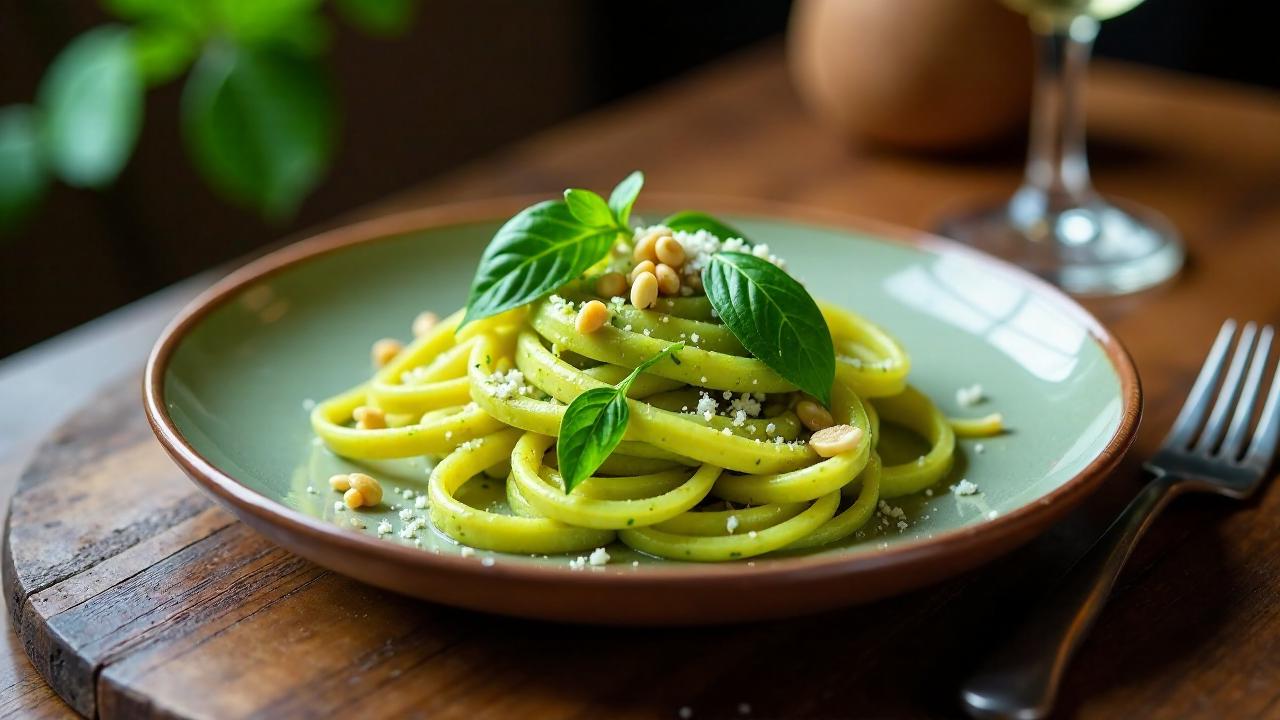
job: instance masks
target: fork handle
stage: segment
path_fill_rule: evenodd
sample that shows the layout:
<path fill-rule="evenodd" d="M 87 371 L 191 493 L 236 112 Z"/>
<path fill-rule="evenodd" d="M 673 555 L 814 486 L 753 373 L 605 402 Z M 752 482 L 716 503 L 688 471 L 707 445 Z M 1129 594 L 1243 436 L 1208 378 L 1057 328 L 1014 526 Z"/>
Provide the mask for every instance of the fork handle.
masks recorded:
<path fill-rule="evenodd" d="M 1174 495 L 1173 490 L 1180 485 L 1173 476 L 1161 474 L 1148 483 L 1088 551 L 1071 568 L 1041 605 L 1033 611 L 1012 637 L 985 662 L 963 687 L 962 700 L 968 713 L 975 718 L 1007 718 L 1026 720 L 1044 718 L 1049 715 L 1065 668 L 1099 614 L 1132 550 L 1152 521 Z"/>

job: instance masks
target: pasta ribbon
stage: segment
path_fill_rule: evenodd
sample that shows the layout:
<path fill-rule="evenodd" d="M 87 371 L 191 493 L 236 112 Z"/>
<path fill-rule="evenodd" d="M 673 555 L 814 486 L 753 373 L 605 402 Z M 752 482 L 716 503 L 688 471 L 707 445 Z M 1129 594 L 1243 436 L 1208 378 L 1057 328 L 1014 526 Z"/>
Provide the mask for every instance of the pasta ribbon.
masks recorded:
<path fill-rule="evenodd" d="M 807 444 L 808 433 L 794 409 L 806 396 L 747 351 L 716 317 L 705 297 L 660 298 L 649 310 L 608 301 L 611 321 L 588 335 L 576 330 L 574 303 L 594 299 L 584 282 L 546 300 L 459 328 L 461 310 L 409 344 L 365 383 L 319 403 L 310 416 L 314 431 L 335 454 L 364 462 L 421 455 L 439 459 L 429 478 L 429 519 L 436 530 L 465 546 L 511 553 L 579 553 L 617 540 L 642 553 L 675 560 L 714 562 L 819 548 L 846 540 L 868 525 L 881 499 L 916 493 L 943 480 L 952 466 L 956 436 L 999 432 L 999 423 L 948 420 L 924 394 L 907 384 L 911 361 L 901 346 L 882 329 L 858 315 L 827 304 L 819 305 L 836 345 L 837 369 L 829 411 L 834 421 L 861 430 L 859 443 L 830 457 L 821 457 Z M 662 362 L 638 377 L 626 393 L 631 416 L 623 440 L 593 475 L 566 494 L 554 447 L 566 406 L 587 390 L 616 384 L 639 364 L 675 342 L 687 343 L 674 362 Z M 919 459 L 886 465 L 877 450 L 883 422 L 917 434 L 930 447 Z M 505 502 L 481 509 L 463 502 L 462 487 L 478 476 L 503 482 Z M 386 427 L 363 427 L 353 419 L 362 407 L 382 410 Z"/>

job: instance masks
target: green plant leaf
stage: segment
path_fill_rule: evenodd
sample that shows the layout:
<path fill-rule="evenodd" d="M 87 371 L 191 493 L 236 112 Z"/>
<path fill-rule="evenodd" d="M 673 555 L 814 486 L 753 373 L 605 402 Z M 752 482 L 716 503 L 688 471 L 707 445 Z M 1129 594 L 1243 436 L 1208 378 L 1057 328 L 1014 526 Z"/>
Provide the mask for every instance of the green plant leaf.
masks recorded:
<path fill-rule="evenodd" d="M 699 230 L 705 230 L 720 239 L 725 240 L 732 238 L 747 240 L 741 232 L 705 213 L 694 211 L 681 211 L 666 218 L 660 223 L 674 230 L 689 232 L 695 232 Z"/>
<path fill-rule="evenodd" d="M 139 71 L 146 84 L 152 86 L 160 85 L 175 78 L 188 68 L 196 56 L 198 45 L 194 38 L 188 33 L 175 27 L 164 25 L 143 25 L 133 30 L 132 37 L 134 58 Z"/>
<path fill-rule="evenodd" d="M 566 494 L 594 473 L 620 443 L 625 434 L 629 420 L 629 406 L 625 395 L 633 382 L 645 371 L 669 355 L 674 362 L 680 363 L 676 354 L 685 347 L 683 342 L 670 345 L 654 356 L 638 365 L 629 375 L 613 387 L 593 388 L 582 393 L 573 400 L 564 412 L 557 439 L 557 456 Z"/>
<path fill-rule="evenodd" d="M 584 225 L 599 227 L 613 226 L 615 222 L 613 213 L 602 197 L 590 190 L 578 189 L 567 189 L 564 193 L 565 201 L 571 214 Z"/>
<path fill-rule="evenodd" d="M 25 105 L 11 105 L 0 109 L 0 230 L 11 228 L 30 210 L 47 185 L 48 177 L 41 158 L 39 121 L 36 113 L 32 107 Z"/>
<path fill-rule="evenodd" d="M 483 254 L 471 287 L 463 324 L 523 305 L 540 298 L 579 276 L 608 252 L 619 235 L 616 226 L 596 227 L 584 225 L 572 214 L 565 201 L 546 201 L 522 210 L 499 229 Z"/>
<path fill-rule="evenodd" d="M 326 73 L 316 62 L 269 47 L 252 47 L 218 43 L 207 46 L 186 84 L 182 101 L 184 137 L 197 167 L 213 186 L 233 199 L 254 206 L 269 217 L 287 216 L 320 180 L 332 156 L 335 135 L 334 102 Z"/>
<path fill-rule="evenodd" d="M 220 30 L 241 45 L 277 44 L 282 38 L 289 38 L 298 25 L 315 26 L 323 0 L 205 0 L 212 14 L 213 21 Z M 290 44 L 294 41 L 286 39 Z"/>
<path fill-rule="evenodd" d="M 415 8 L 415 0 L 335 0 L 335 9 L 352 24 L 371 34 L 380 35 L 396 35 L 407 29 L 412 22 Z"/>
<path fill-rule="evenodd" d="M 829 330 L 815 302 L 800 283 L 769 261 L 745 253 L 721 252 L 713 255 L 702 275 L 705 293 L 722 321 L 749 352 L 783 377 L 828 405 L 835 372 L 834 348 Z"/>
<path fill-rule="evenodd" d="M 56 174 L 70 185 L 81 187 L 99 187 L 110 183 L 120 172 L 135 146 L 140 129 L 143 109 L 143 85 L 135 60 L 129 31 L 122 26 L 110 25 L 92 30 L 74 39 L 55 59 L 42 80 L 37 97 L 44 119 L 43 142 L 48 163 Z"/>
<path fill-rule="evenodd" d="M 629 227 L 629 220 L 632 208 L 644 184 L 644 174 L 638 170 L 631 173 L 616 186 L 611 194 L 608 204 L 622 227 Z"/>

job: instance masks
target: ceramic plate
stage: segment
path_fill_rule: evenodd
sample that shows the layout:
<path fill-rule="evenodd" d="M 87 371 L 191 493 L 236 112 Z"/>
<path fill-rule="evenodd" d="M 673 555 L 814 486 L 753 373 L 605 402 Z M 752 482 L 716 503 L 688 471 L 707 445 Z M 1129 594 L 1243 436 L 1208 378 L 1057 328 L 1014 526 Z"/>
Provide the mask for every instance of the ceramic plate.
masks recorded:
<path fill-rule="evenodd" d="M 1026 273 L 956 245 L 909 232 L 784 207 L 651 197 L 647 211 L 692 207 L 717 212 L 758 242 L 768 242 L 814 295 L 865 314 L 891 331 L 913 357 L 911 380 L 953 416 L 1002 412 L 1011 431 L 1000 438 L 960 442 L 954 472 L 931 495 L 897 500 L 907 513 L 906 528 L 877 520 L 864 537 L 813 552 L 713 565 L 651 560 L 618 545 L 608 566 L 573 570 L 567 558 L 479 553 L 467 558 L 445 537 L 425 532 L 419 545 L 375 530 L 384 517 L 398 527 L 393 488 L 425 491 L 430 465 L 424 461 L 387 463 L 376 468 L 388 491 L 382 511 L 362 512 L 369 530 L 354 530 L 325 482 L 332 473 L 354 468 L 313 442 L 307 415 L 312 403 L 364 380 L 369 373 L 369 347 L 378 337 L 407 335 L 412 318 L 425 308 L 448 314 L 462 303 L 479 256 L 501 221 L 530 202 L 528 198 L 432 209 L 344 228 L 280 250 L 237 271 L 193 302 L 167 329 L 150 358 L 144 385 L 148 416 L 162 444 L 193 479 L 250 525 L 303 557 L 370 583 L 438 602 L 504 614 L 574 621 L 631 624 L 727 622 L 804 613 L 886 596 L 961 572 L 1027 541 L 1080 502 L 1114 466 L 1132 440 L 1141 404 L 1138 380 L 1127 354 L 1100 324 L 1070 299 Z M 988 399 L 978 407 L 960 408 L 955 390 L 977 383 Z M 948 488 L 963 477 L 979 485 L 978 494 L 957 495 Z"/>

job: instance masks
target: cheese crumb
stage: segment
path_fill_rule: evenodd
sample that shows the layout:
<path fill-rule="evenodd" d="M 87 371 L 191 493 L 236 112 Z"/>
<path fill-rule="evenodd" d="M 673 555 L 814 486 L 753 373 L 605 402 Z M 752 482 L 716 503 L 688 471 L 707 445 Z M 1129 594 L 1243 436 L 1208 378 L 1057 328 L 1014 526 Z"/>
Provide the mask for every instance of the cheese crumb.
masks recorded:
<path fill-rule="evenodd" d="M 486 557 L 481 560 L 481 564 L 486 567 L 492 567 L 497 563 L 493 557 Z"/>
<path fill-rule="evenodd" d="M 741 427 L 745 425 L 747 415 L 745 411 L 739 409 L 735 414 L 732 422 L 735 427 Z"/>
<path fill-rule="evenodd" d="M 985 449 L 983 443 L 978 443 L 974 445 L 974 450 L 975 454 L 982 454 Z"/>
<path fill-rule="evenodd" d="M 382 535 L 388 534 L 392 532 L 393 528 L 390 522 L 386 520 L 382 520 L 377 527 L 377 534 Z"/>
<path fill-rule="evenodd" d="M 992 520 L 998 517 L 998 512 L 994 510 L 992 510 L 987 513 L 987 518 Z"/>
<path fill-rule="evenodd" d="M 353 527 L 359 529 L 363 529 L 366 527 L 365 523 L 361 518 L 357 517 L 351 517 L 349 520 L 349 524 Z"/>
<path fill-rule="evenodd" d="M 982 385 L 976 384 L 966 387 L 962 387 L 956 390 L 956 402 L 963 407 L 969 407 L 980 403 L 984 398 Z"/>
<path fill-rule="evenodd" d="M 589 563 L 593 566 L 604 566 L 610 561 L 611 557 L 605 548 L 601 547 L 594 550 L 589 557 Z"/>
<path fill-rule="evenodd" d="M 306 489 L 307 493 L 310 494 L 317 494 L 317 492 L 313 486 L 309 485 L 308 485 Z"/>
<path fill-rule="evenodd" d="M 733 434 L 731 429 L 726 427 L 721 430 L 721 433 L 726 436 L 730 436 Z"/>
<path fill-rule="evenodd" d="M 334 504 L 334 510 L 337 512 L 341 512 L 346 510 L 345 504 L 341 501 L 336 501 Z"/>
<path fill-rule="evenodd" d="M 749 393 L 742 393 L 740 396 L 732 400 L 730 404 L 731 409 L 745 412 L 746 415 L 752 417 L 758 417 L 762 409 L 762 405 L 760 400 Z"/>
<path fill-rule="evenodd" d="M 708 392 L 702 392 L 700 399 L 696 407 L 696 412 L 703 416 L 704 420 L 709 422 L 715 414 L 718 407 L 716 400 L 710 396 Z"/>
<path fill-rule="evenodd" d="M 467 546 L 462 546 L 460 549 L 460 553 L 461 557 L 465 558 L 469 558 L 475 556 L 475 552 L 474 548 Z"/>
<path fill-rule="evenodd" d="M 427 506 L 428 497 L 424 494 L 416 497 L 414 503 L 416 508 L 421 509 L 428 507 Z"/>
<path fill-rule="evenodd" d="M 571 559 L 569 562 L 570 569 L 575 570 L 580 570 L 585 568 L 587 560 L 586 556 L 580 556 L 575 559 Z"/>
<path fill-rule="evenodd" d="M 962 479 L 960 482 L 950 488 L 957 495 L 965 496 L 977 494 L 980 491 L 978 486 L 966 479 Z"/>
<path fill-rule="evenodd" d="M 726 528 L 729 534 L 733 534 L 739 526 L 740 524 L 739 518 L 735 515 L 730 515 L 726 522 Z"/>
<path fill-rule="evenodd" d="M 690 335 L 690 340 L 694 345 L 700 343 L 700 337 L 698 333 L 695 332 Z"/>
<path fill-rule="evenodd" d="M 775 423 L 770 422 L 766 425 L 765 430 L 767 434 L 772 435 L 776 432 L 777 427 Z"/>
<path fill-rule="evenodd" d="M 519 369 L 513 368 L 505 372 L 497 371 L 486 377 L 483 382 L 483 386 L 489 394 L 499 399 L 505 400 L 520 395 L 528 395 L 532 392 L 532 388 L 526 384 L 524 375 Z"/>

